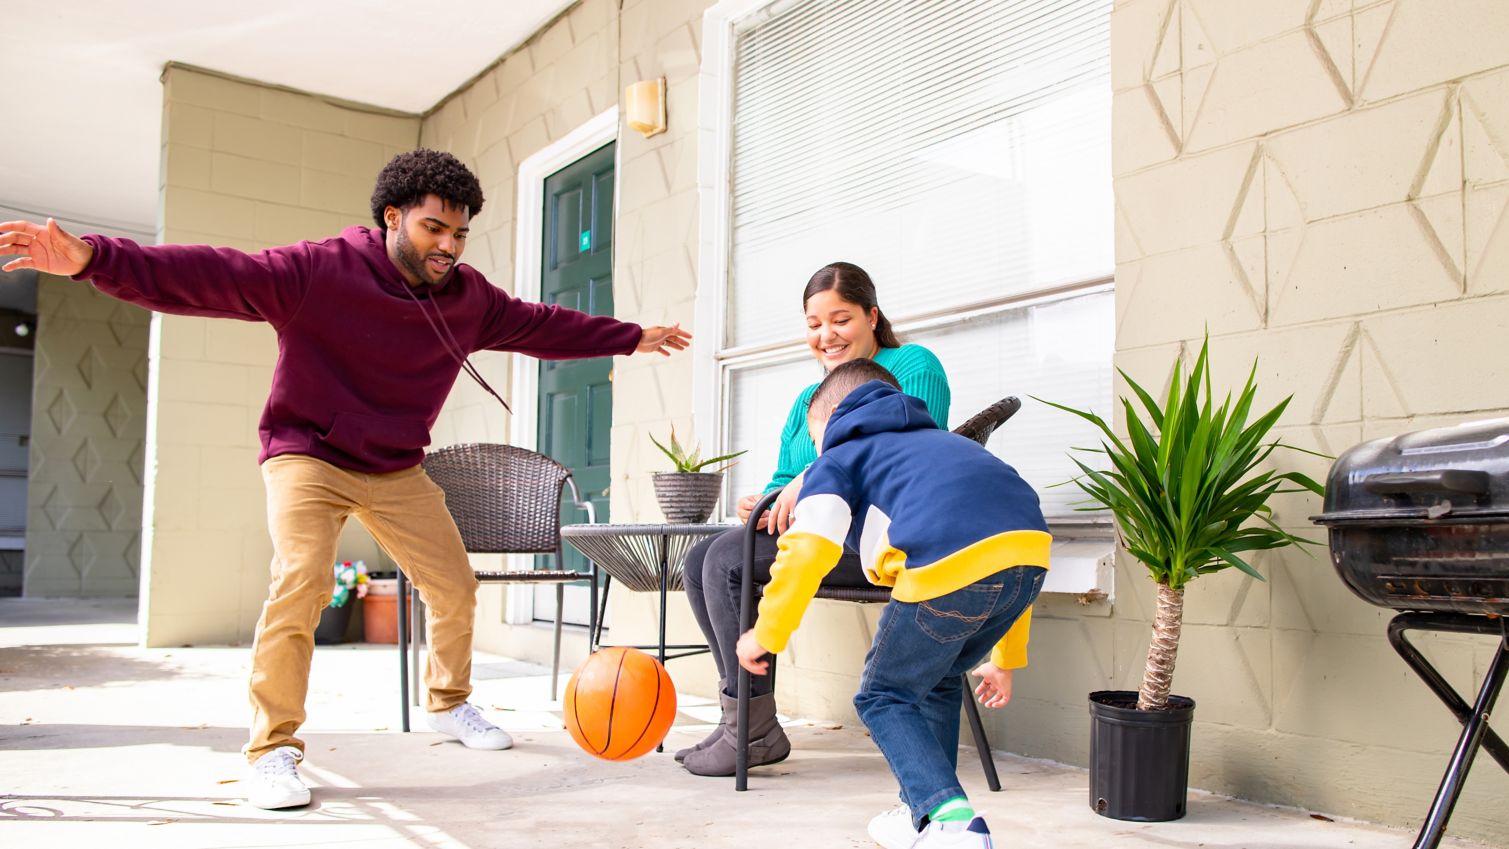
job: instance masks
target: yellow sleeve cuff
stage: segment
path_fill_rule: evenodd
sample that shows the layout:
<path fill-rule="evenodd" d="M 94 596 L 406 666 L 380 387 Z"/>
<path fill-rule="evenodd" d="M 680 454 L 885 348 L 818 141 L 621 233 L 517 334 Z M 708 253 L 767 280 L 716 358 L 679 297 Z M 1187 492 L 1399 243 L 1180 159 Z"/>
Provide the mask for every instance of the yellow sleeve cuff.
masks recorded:
<path fill-rule="evenodd" d="M 1030 605 L 1022 614 L 992 650 L 991 661 L 997 667 L 1003 669 L 1013 669 L 1022 668 L 1028 665 L 1027 646 L 1030 634 L 1032 610 Z"/>

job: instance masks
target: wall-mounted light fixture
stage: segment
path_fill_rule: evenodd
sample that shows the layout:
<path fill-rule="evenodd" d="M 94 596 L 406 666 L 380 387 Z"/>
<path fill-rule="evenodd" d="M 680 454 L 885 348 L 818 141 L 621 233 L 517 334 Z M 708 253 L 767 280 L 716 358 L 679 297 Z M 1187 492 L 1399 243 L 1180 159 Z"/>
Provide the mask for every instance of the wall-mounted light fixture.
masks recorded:
<path fill-rule="evenodd" d="M 667 127 L 666 114 L 666 79 L 662 77 L 658 79 L 638 82 L 628 86 L 625 93 L 625 103 L 624 110 L 628 127 L 641 133 L 647 138 L 665 131 Z"/>
<path fill-rule="evenodd" d="M 34 322 L 28 319 L 24 319 L 15 325 L 13 331 L 16 336 L 24 338 L 30 336 L 35 330 L 35 326 Z"/>

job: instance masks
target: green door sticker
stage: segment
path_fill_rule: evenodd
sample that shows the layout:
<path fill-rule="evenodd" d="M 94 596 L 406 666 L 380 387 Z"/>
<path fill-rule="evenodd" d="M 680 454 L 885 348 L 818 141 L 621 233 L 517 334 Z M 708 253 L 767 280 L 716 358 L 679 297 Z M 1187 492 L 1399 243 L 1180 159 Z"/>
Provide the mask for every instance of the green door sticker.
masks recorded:
<path fill-rule="evenodd" d="M 591 230 L 581 231 L 579 243 L 579 252 L 585 253 L 589 251 L 591 247 Z"/>

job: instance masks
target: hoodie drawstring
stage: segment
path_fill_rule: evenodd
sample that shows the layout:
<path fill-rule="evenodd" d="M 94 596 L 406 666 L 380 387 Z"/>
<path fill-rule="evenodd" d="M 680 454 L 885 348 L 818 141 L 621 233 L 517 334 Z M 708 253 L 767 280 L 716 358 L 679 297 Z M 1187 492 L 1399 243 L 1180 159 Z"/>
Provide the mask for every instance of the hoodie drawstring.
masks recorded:
<path fill-rule="evenodd" d="M 455 338 L 443 317 L 443 313 L 437 305 L 435 312 L 439 322 L 439 327 L 424 307 L 422 302 L 414 293 L 406 281 L 403 285 L 404 290 L 416 304 L 447 352 L 473 380 L 502 404 L 507 412 L 512 413 L 511 408 L 503 398 L 485 381 L 466 355 L 463 348 Z"/>

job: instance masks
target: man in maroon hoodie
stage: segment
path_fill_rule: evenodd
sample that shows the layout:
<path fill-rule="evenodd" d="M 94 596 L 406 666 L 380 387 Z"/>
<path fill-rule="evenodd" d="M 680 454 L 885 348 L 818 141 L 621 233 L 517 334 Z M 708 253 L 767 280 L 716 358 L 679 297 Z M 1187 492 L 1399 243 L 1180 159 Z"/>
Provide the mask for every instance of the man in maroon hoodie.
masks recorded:
<path fill-rule="evenodd" d="M 205 246 L 148 246 L 93 234 L 76 239 L 50 219 L 45 226 L 25 221 L 0 222 L 0 255 L 20 255 L 5 265 L 89 280 L 100 292 L 159 312 L 269 322 L 277 332 L 278 360 L 259 428 L 273 555 L 270 592 L 255 631 L 250 688 L 254 717 L 245 755 L 253 767 L 248 797 L 252 805 L 272 809 L 307 805 L 311 795 L 295 770 L 305 744 L 294 735 L 304 719 L 315 624 L 333 589 L 331 570 L 342 525 L 356 517 L 406 571 L 431 611 L 431 647 L 427 681 L 430 726 L 476 749 L 507 749 L 513 741 L 469 704 L 473 622 L 477 583 L 441 492 L 420 467 L 431 429 L 469 354 L 481 350 L 510 351 L 550 360 L 683 350 L 691 336 L 677 326 L 651 327 L 515 299 L 460 261 L 469 227 L 484 201 L 477 178 L 447 153 L 419 149 L 395 157 L 379 174 L 370 206 L 378 228 L 350 227 L 334 238 L 249 253 Z"/>

